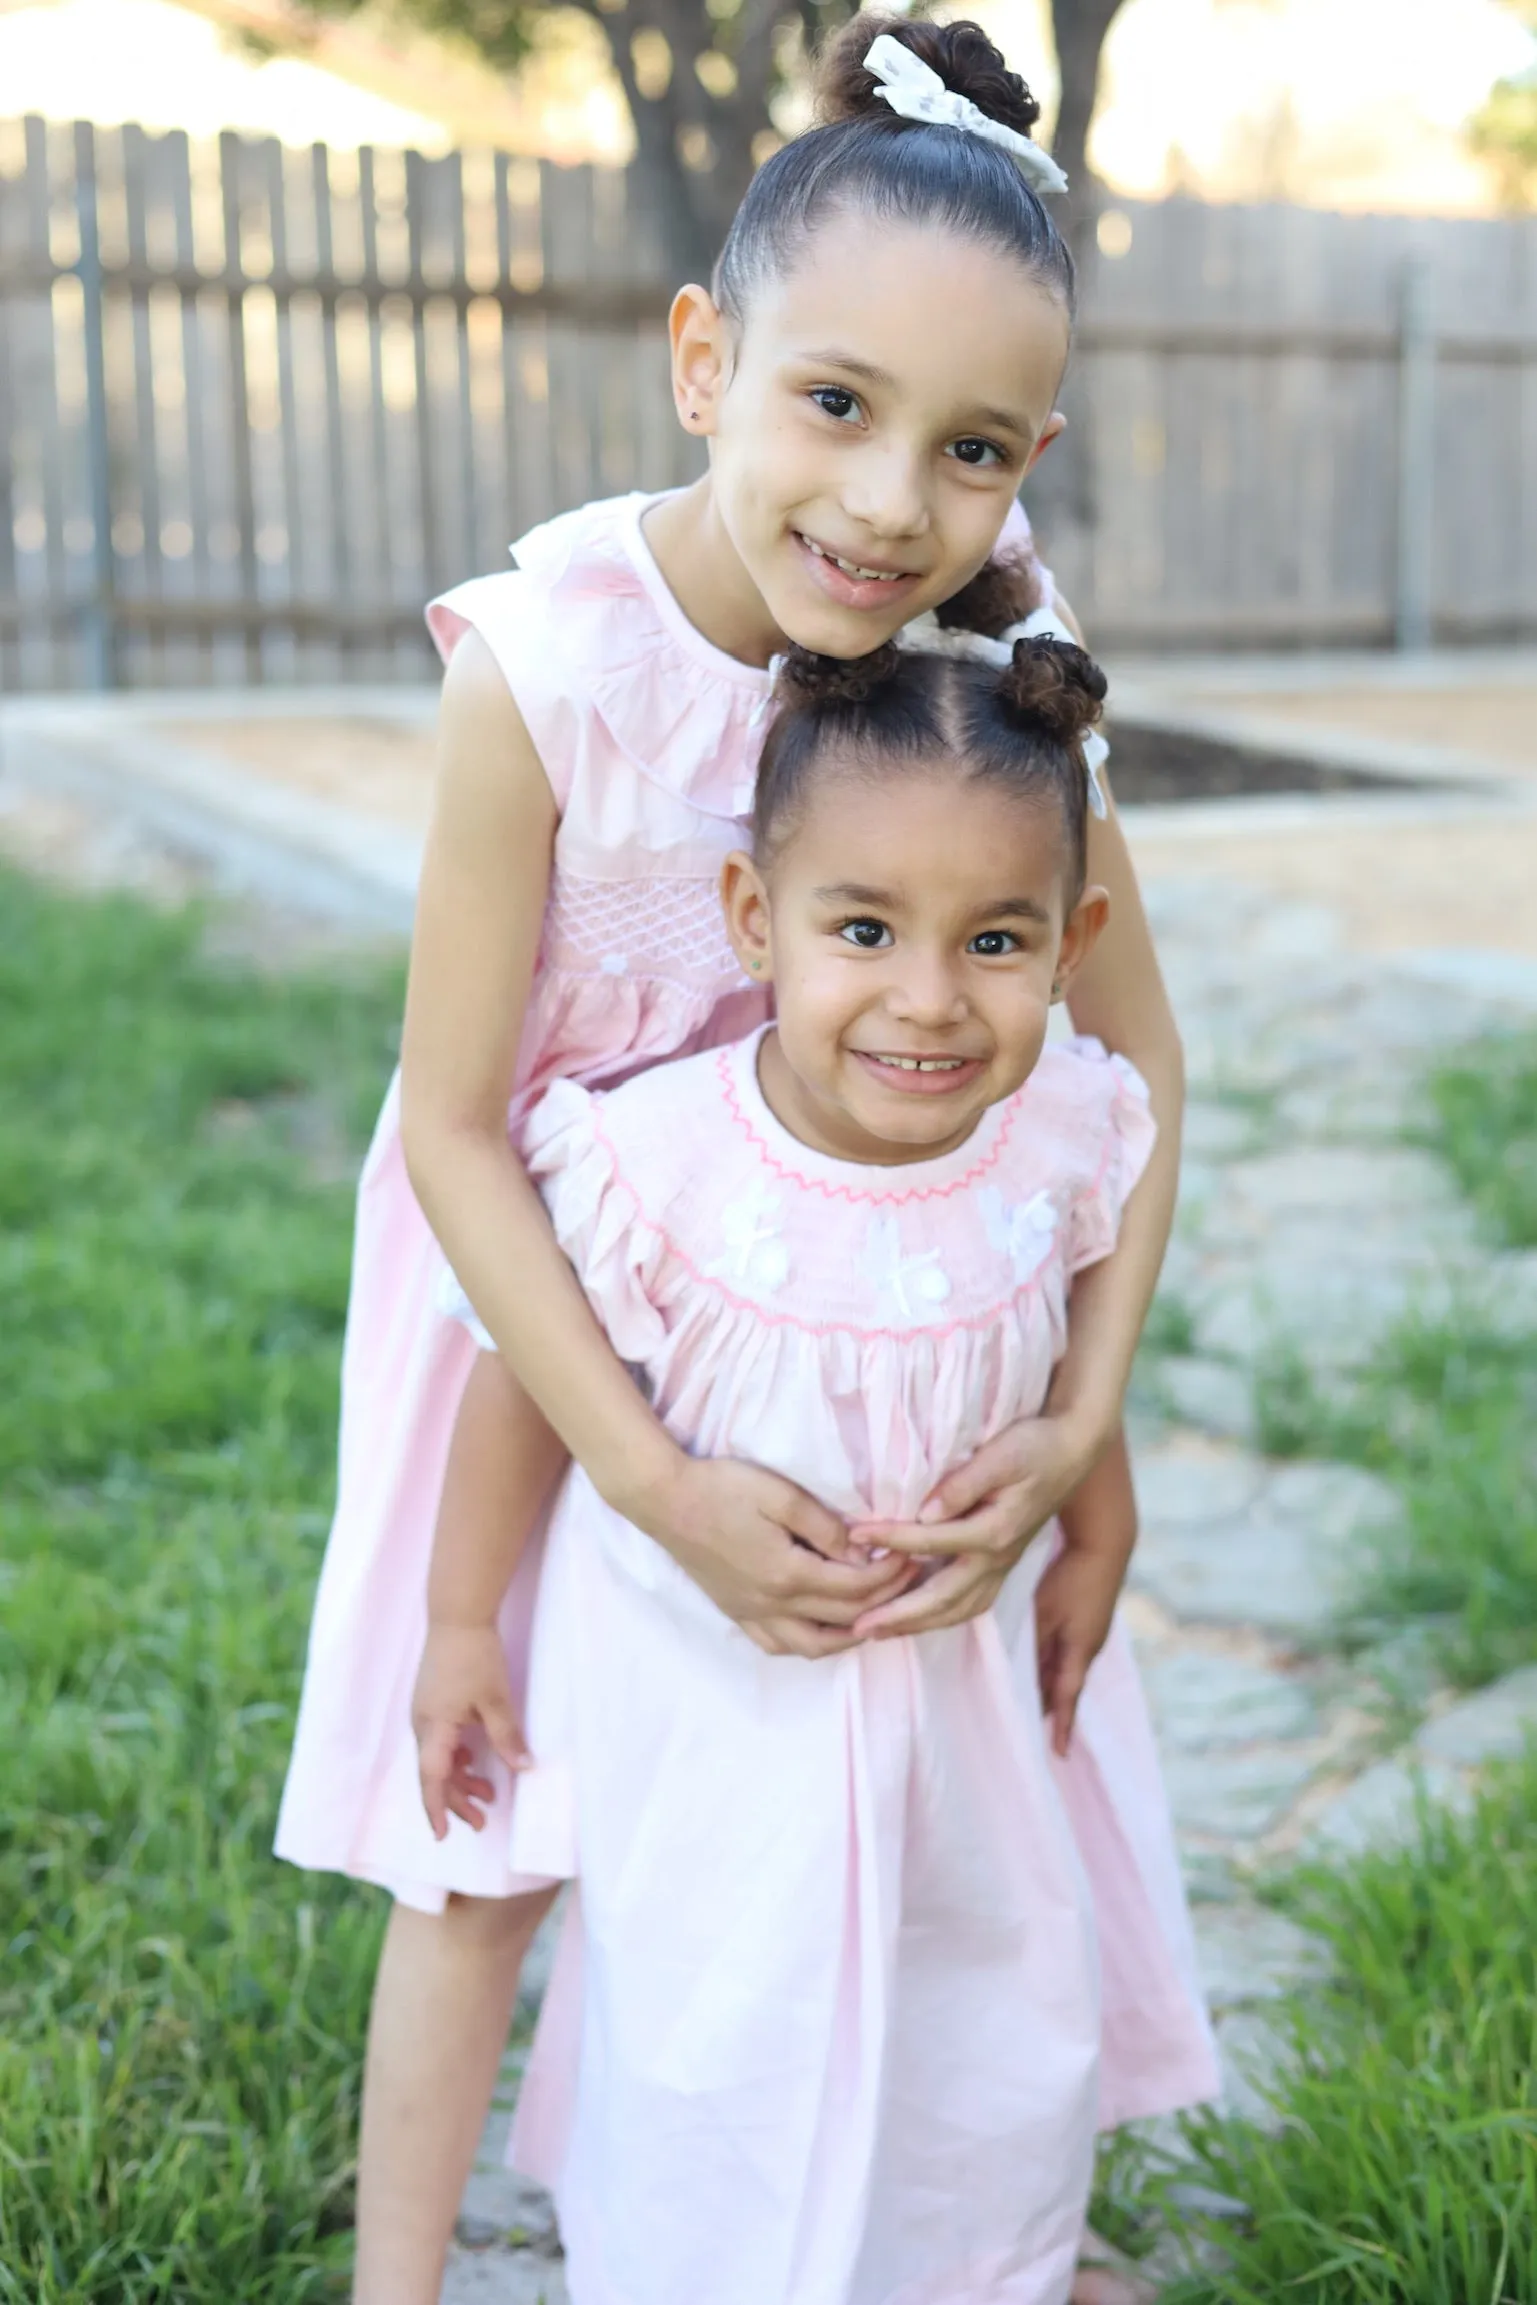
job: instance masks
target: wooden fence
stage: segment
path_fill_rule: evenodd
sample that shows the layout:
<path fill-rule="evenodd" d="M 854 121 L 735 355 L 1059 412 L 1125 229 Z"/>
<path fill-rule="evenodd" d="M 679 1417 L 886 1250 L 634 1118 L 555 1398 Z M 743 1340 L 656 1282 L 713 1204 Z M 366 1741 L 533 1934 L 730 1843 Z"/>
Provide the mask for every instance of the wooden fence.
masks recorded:
<path fill-rule="evenodd" d="M 594 495 L 690 478 L 698 452 L 673 422 L 665 365 L 666 283 L 646 213 L 626 175 L 484 154 L 344 153 L 31 121 L 0 124 L 0 688 L 421 676 L 429 667 L 420 605 L 458 576 L 503 564 L 507 540 L 542 516 Z M 1068 394 L 1092 442 L 1090 527 L 1063 540 L 1064 573 L 1098 640 L 1123 647 L 1531 637 L 1537 630 L 1537 223 L 1430 223 L 1173 202 L 1112 212 Z"/>

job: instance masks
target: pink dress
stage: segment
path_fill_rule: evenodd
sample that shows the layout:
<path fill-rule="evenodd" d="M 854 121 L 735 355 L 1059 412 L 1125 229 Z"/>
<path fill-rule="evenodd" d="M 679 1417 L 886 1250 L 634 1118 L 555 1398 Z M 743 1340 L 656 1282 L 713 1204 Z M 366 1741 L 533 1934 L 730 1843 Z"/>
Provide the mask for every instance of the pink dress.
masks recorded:
<path fill-rule="evenodd" d="M 554 1078 L 605 1084 L 669 1056 L 739 1034 L 765 1013 L 766 996 L 746 983 L 724 934 L 716 890 L 721 862 L 746 834 L 771 677 L 715 649 L 684 618 L 654 562 L 640 524 L 651 498 L 637 495 L 587 506 L 534 531 L 516 546 L 518 570 L 471 581 L 433 604 L 428 619 L 445 658 L 467 628 L 477 629 L 503 671 L 552 786 L 559 812 L 547 917 L 510 1122 L 515 1143 L 528 1108 Z M 381 1883 L 414 1907 L 440 1911 L 449 1892 L 503 1896 L 523 1885 L 506 1861 L 511 1791 L 497 1765 L 498 1804 L 482 1836 L 456 1825 L 444 1844 L 434 1842 L 422 1811 L 408 1707 L 425 1631 L 425 1582 L 448 1444 L 476 1344 L 443 1307 L 447 1267 L 407 1179 L 400 1141 L 398 1078 L 388 1093 L 361 1178 L 343 1372 L 338 1502 L 318 1590 L 295 1743 L 276 1836 L 280 1857 Z M 539 1565 L 533 1547 L 502 1618 L 516 1694 Z"/>
<path fill-rule="evenodd" d="M 1098 2124 L 1198 2100 L 1217 2082 L 1165 1799 L 1135 1669 L 1119 1630 L 1094 1667 L 1068 1763 L 1050 1757 L 1035 1676 L 1032 1594 L 1051 1541 L 1030 1548 L 991 1612 L 967 1625 L 815 1662 L 763 1656 L 658 1547 L 605 1506 L 579 1471 L 568 1479 L 550 1524 L 534 1631 L 526 1724 L 537 1765 L 522 1784 L 510 1845 L 520 1871 L 580 1879 L 519 2111 L 517 2158 L 556 2189 L 574 2305 L 1062 2305 L 1077 2262 Z M 758 1091 L 757 1034 L 599 1095 L 559 1083 L 525 1125 L 524 1146 L 559 1237 L 611 1339 L 676 1437 L 696 1454 L 749 1457 L 782 1472 L 851 1517 L 911 1516 L 936 1479 L 1011 1421 L 1038 1412 L 1065 1341 L 1070 1275 L 1107 1254 L 1155 1133 L 1138 1076 L 1091 1043 L 1047 1051 L 1032 1079 L 945 1159 L 867 1170 L 811 1153 L 776 1123 Z"/>

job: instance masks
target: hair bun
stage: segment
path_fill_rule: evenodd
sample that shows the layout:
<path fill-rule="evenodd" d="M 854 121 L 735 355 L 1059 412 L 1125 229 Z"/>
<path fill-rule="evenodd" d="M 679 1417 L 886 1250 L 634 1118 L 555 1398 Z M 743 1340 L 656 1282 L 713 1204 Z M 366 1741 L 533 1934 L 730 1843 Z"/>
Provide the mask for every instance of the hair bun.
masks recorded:
<path fill-rule="evenodd" d="M 1030 720 L 1063 743 L 1077 743 L 1100 717 L 1108 683 L 1104 672 L 1086 650 L 1069 641 L 1043 635 L 1018 639 L 1014 644 L 1011 663 L 1001 672 L 999 685 L 1004 701 L 1020 718 Z"/>
<path fill-rule="evenodd" d="M 1042 111 L 1022 76 L 1010 70 L 1001 52 L 980 26 L 968 20 L 942 25 L 919 19 L 864 12 L 854 17 L 821 51 L 816 72 L 816 114 L 821 123 L 874 118 L 898 126 L 897 118 L 877 95 L 878 81 L 865 67 L 864 59 L 877 36 L 889 35 L 916 54 L 954 92 L 969 99 L 990 118 L 1022 134 L 1030 134 Z"/>
<path fill-rule="evenodd" d="M 778 664 L 774 693 L 781 703 L 794 707 L 800 705 L 862 704 L 895 673 L 900 662 L 900 652 L 892 641 L 863 656 L 851 660 L 818 653 L 792 644 Z"/>

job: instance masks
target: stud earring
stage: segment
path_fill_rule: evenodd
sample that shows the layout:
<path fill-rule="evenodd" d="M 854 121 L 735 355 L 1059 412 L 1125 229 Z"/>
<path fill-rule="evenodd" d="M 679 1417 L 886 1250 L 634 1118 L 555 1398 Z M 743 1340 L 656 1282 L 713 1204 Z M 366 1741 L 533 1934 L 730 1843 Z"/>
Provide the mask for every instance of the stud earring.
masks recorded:
<path fill-rule="evenodd" d="M 1053 1000 L 1060 998 L 1062 991 L 1062 981 L 1060 977 L 1055 977 L 1051 985 L 1051 996 Z"/>

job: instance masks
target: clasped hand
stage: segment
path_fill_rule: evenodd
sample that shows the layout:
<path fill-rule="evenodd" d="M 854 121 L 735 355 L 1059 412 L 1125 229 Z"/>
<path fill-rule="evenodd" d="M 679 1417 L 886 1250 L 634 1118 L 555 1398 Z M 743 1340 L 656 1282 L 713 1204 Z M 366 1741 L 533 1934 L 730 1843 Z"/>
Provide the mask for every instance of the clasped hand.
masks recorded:
<path fill-rule="evenodd" d="M 849 1525 L 786 1478 L 744 1461 L 681 1458 L 656 1490 L 610 1501 L 657 1541 L 764 1654 L 826 1659 L 873 1639 L 908 1636 L 962 1623 L 989 1610 L 1029 1542 L 1077 1485 L 1092 1453 L 1062 1418 L 1045 1416 L 1012 1425 L 938 1485 L 913 1523 Z M 479 1829 L 494 1788 L 476 1766 L 464 1734 L 476 1731 L 512 1772 L 527 1768 L 530 1759 L 512 1705 L 499 1634 L 488 1626 L 431 1626 L 413 1707 L 426 1809 L 436 1838 L 443 1838 L 450 1813 Z M 1042 1644 L 1043 1693 L 1063 1750 L 1083 1675 L 1104 1638 L 1119 1579 L 1075 1563 L 1071 1573 L 1053 1579 L 1051 1649 Z"/>

